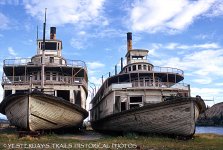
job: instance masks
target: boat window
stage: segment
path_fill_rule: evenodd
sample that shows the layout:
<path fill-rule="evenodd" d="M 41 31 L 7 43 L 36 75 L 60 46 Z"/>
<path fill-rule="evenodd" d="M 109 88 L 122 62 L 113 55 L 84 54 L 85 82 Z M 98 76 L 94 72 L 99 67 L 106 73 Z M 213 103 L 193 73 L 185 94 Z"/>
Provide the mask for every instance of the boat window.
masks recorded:
<path fill-rule="evenodd" d="M 56 81 L 57 77 L 57 75 L 58 74 L 54 73 L 52 75 L 52 80 Z"/>
<path fill-rule="evenodd" d="M 130 71 L 131 71 L 131 66 L 127 69 Z"/>
<path fill-rule="evenodd" d="M 142 69 L 141 65 L 138 65 L 138 70 L 142 70 Z"/>
<path fill-rule="evenodd" d="M 50 80 L 50 72 L 46 72 L 46 80 Z"/>
<path fill-rule="evenodd" d="M 34 74 L 34 80 L 37 80 L 37 76 L 38 78 L 37 74 Z"/>
<path fill-rule="evenodd" d="M 17 94 L 18 93 L 22 93 L 23 94 L 28 93 L 28 90 L 16 90 L 15 93 Z"/>
<path fill-rule="evenodd" d="M 56 42 L 45 42 L 45 50 L 56 50 L 56 44 L 57 46 Z M 41 45 L 41 49 L 43 49 L 43 42 L 41 42 L 42 44 Z"/>
<path fill-rule="evenodd" d="M 127 110 L 126 109 L 126 102 L 121 102 L 121 111 Z"/>
<path fill-rule="evenodd" d="M 136 65 L 133 65 L 133 71 L 137 70 L 136 69 Z"/>
<path fill-rule="evenodd" d="M 70 91 L 68 90 L 57 90 L 57 97 L 60 97 L 65 100 L 68 101 L 70 100 Z"/>
<path fill-rule="evenodd" d="M 134 97 L 130 97 L 130 101 L 129 105 L 130 109 L 132 109 L 136 108 L 141 107 L 143 103 L 142 100 L 142 96 L 132 96 Z"/>
<path fill-rule="evenodd" d="M 147 70 L 147 65 L 143 65 L 143 70 Z"/>
<path fill-rule="evenodd" d="M 115 113 L 120 111 L 120 96 L 115 96 L 115 106 L 114 111 Z"/>
<path fill-rule="evenodd" d="M 148 71 L 152 70 L 151 69 L 151 66 L 148 66 Z"/>
<path fill-rule="evenodd" d="M 74 92 L 75 104 L 81 107 L 81 91 L 75 91 L 74 89 Z"/>
<path fill-rule="evenodd" d="M 127 68 L 125 68 L 125 72 L 127 73 Z"/>
<path fill-rule="evenodd" d="M 54 63 L 54 57 L 50 57 L 50 63 Z"/>
<path fill-rule="evenodd" d="M 57 49 L 59 50 L 59 42 L 58 45 Z"/>
<path fill-rule="evenodd" d="M 142 102 L 142 97 L 141 96 L 139 97 L 130 97 L 130 103 L 133 103 Z"/>

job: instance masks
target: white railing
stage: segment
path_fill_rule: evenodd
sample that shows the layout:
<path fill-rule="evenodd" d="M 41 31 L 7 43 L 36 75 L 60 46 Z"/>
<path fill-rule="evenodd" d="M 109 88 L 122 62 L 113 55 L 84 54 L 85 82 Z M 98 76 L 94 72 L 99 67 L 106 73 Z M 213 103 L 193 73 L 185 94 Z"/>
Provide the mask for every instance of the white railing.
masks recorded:
<path fill-rule="evenodd" d="M 188 84 L 182 83 L 177 83 L 165 82 L 155 81 L 157 82 L 147 81 L 132 81 L 134 82 L 122 83 L 114 83 L 110 85 L 110 86 L 106 88 L 104 93 L 108 93 L 110 90 L 115 89 L 132 88 L 145 88 L 149 87 L 154 88 L 172 88 L 182 90 L 189 90 Z M 128 87 L 125 86 L 128 84 Z"/>
<path fill-rule="evenodd" d="M 165 82 L 155 81 L 157 82 L 148 81 L 142 82 L 144 81 L 133 81 L 132 83 L 132 87 L 152 87 L 167 88 L 174 88 L 187 90 L 188 88 L 188 84 L 182 83 L 177 83 Z"/>
<path fill-rule="evenodd" d="M 82 85 L 86 87 L 87 87 L 87 83 L 84 79 L 84 78 L 79 77 L 65 76 L 56 76 L 56 77 L 54 80 L 52 76 L 47 76 L 46 74 L 45 79 L 45 84 L 49 84 L 54 85 L 59 84 L 76 85 Z M 41 80 L 35 79 L 35 78 L 33 75 L 32 77 L 28 76 L 3 76 L 2 79 L 2 84 L 20 84 L 40 84 Z M 30 80 L 31 78 L 31 82 Z"/>
<path fill-rule="evenodd" d="M 10 66 L 25 65 L 30 65 L 28 66 L 37 65 L 41 65 L 41 62 L 33 62 L 32 63 L 31 58 L 22 58 L 20 59 L 6 59 L 3 61 L 3 65 L 6 66 Z M 81 67 L 87 69 L 85 62 L 84 62 L 80 60 L 64 60 L 66 61 L 65 66 L 76 67 Z M 48 65 L 52 64 L 52 65 L 56 63 L 56 65 L 60 65 L 61 64 L 55 62 L 60 62 L 61 59 L 54 59 L 53 62 L 47 61 L 44 62 Z"/>
<path fill-rule="evenodd" d="M 167 73 L 171 73 L 178 74 L 183 76 L 184 75 L 184 71 L 180 69 L 168 67 L 164 67 L 154 66 L 152 71 L 156 72 Z"/>

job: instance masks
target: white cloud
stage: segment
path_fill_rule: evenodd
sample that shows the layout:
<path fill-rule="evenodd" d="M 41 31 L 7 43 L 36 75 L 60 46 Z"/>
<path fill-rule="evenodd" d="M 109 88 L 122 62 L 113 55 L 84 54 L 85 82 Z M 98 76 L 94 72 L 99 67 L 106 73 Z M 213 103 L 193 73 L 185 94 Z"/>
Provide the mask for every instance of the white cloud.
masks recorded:
<path fill-rule="evenodd" d="M 208 84 L 212 83 L 212 79 L 209 77 L 203 76 L 205 77 L 200 76 L 196 79 L 193 79 L 192 81 L 199 84 Z"/>
<path fill-rule="evenodd" d="M 75 48 L 76 49 L 83 49 L 87 46 L 86 41 L 86 39 L 84 38 L 80 39 L 72 38 L 70 42 L 71 46 Z"/>
<path fill-rule="evenodd" d="M 91 76 L 89 80 L 91 83 L 96 84 L 92 86 L 92 84 L 90 84 L 94 89 L 96 85 L 96 89 L 99 89 L 102 84 L 102 78 L 96 78 L 95 76 Z"/>
<path fill-rule="evenodd" d="M 221 83 L 215 83 L 216 86 L 223 86 L 223 82 Z"/>
<path fill-rule="evenodd" d="M 198 44 L 192 45 L 192 48 L 198 48 L 209 49 L 213 49 L 220 48 L 220 46 L 216 43 L 207 43 L 203 44 L 200 44 L 196 45 Z"/>
<path fill-rule="evenodd" d="M 204 76 L 211 75 L 218 76 L 222 76 L 223 74 L 223 69 L 222 71 L 223 65 L 223 49 L 218 49 L 216 50 L 204 50 L 195 52 L 188 54 L 183 57 L 171 57 L 167 59 L 158 60 L 154 60 L 153 63 L 156 65 L 173 67 L 182 69 L 188 71 L 193 72 L 193 74 Z"/>
<path fill-rule="evenodd" d="M 86 32 L 85 31 L 82 31 L 78 32 L 78 35 L 82 35 L 80 36 L 86 35 Z"/>
<path fill-rule="evenodd" d="M 8 27 L 9 21 L 9 20 L 4 14 L 0 13 L 0 21 L 1 19 L 0 24 L 0 29 L 4 29 Z"/>
<path fill-rule="evenodd" d="M 216 43 L 207 43 L 201 44 L 185 45 L 177 43 L 168 43 L 168 44 L 163 46 L 164 48 L 173 50 L 176 49 L 186 49 L 184 50 L 189 49 L 216 49 L 221 47 Z"/>
<path fill-rule="evenodd" d="M 97 69 L 102 68 L 106 65 L 97 61 L 93 61 L 95 62 L 87 62 L 87 65 L 89 69 Z"/>
<path fill-rule="evenodd" d="M 51 25 L 55 25 L 57 26 L 67 24 L 76 24 L 76 26 L 81 26 L 85 24 L 101 24 L 108 25 L 104 23 L 104 21 L 108 23 L 103 15 L 103 5 L 105 1 L 106 0 L 93 0 L 95 1 L 89 0 L 81 0 L 77 1 L 71 0 L 62 0 L 64 1 L 58 0 L 50 0 L 44 1 L 40 0 L 36 0 L 34 1 L 29 1 L 25 6 L 27 13 L 36 18 L 42 21 L 43 21 L 44 17 L 44 8 L 47 8 L 47 22 Z"/>
<path fill-rule="evenodd" d="M 191 88 L 191 95 L 194 96 L 199 95 L 205 100 L 215 100 L 214 102 L 217 103 L 222 101 L 223 96 L 222 94 L 223 90 L 220 88 Z M 210 102 L 209 104 L 213 105 L 213 102 Z M 204 102 L 207 103 L 207 102 L 208 101 Z"/>
<path fill-rule="evenodd" d="M 8 50 L 9 54 L 13 56 L 17 56 L 17 54 L 13 48 L 12 47 L 8 47 Z"/>
<path fill-rule="evenodd" d="M 166 31 L 170 33 L 173 33 L 177 31 L 181 31 L 188 27 L 190 25 L 197 19 L 200 17 L 205 17 L 205 14 L 212 12 L 213 15 L 214 11 L 213 13 L 213 7 L 217 7 L 218 9 L 219 7 L 218 12 L 215 16 L 220 15 L 223 10 L 219 8 L 221 6 L 215 4 L 219 2 L 216 0 L 199 0 L 195 1 L 185 0 L 173 0 L 169 1 L 165 0 L 155 0 L 157 1 L 151 0 L 138 0 L 133 3 L 133 7 L 130 11 L 130 20 L 131 28 L 135 31 L 146 31 L 152 33 L 159 31 Z"/>

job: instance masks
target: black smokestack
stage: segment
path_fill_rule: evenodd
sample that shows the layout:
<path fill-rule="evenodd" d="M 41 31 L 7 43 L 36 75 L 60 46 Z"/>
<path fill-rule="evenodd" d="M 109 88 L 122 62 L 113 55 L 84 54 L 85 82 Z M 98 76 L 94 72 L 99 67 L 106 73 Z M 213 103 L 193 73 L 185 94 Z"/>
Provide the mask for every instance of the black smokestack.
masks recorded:
<path fill-rule="evenodd" d="M 132 49 L 132 34 L 133 33 L 129 32 L 127 34 L 127 49 L 128 51 Z"/>
<path fill-rule="evenodd" d="M 51 39 L 55 40 L 56 38 L 56 27 L 50 27 L 50 39 Z"/>

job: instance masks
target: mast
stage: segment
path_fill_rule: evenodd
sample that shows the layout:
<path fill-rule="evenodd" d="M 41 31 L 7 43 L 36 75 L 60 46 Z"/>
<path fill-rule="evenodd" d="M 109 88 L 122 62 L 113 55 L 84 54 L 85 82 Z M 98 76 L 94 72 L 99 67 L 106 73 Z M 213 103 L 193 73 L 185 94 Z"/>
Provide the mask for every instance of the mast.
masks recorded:
<path fill-rule="evenodd" d="M 43 37 L 42 52 L 42 60 L 41 75 L 41 89 L 43 90 L 44 89 L 44 85 L 45 73 L 45 37 L 46 23 L 46 12 L 47 8 L 45 8 L 45 22 L 43 24 Z"/>

